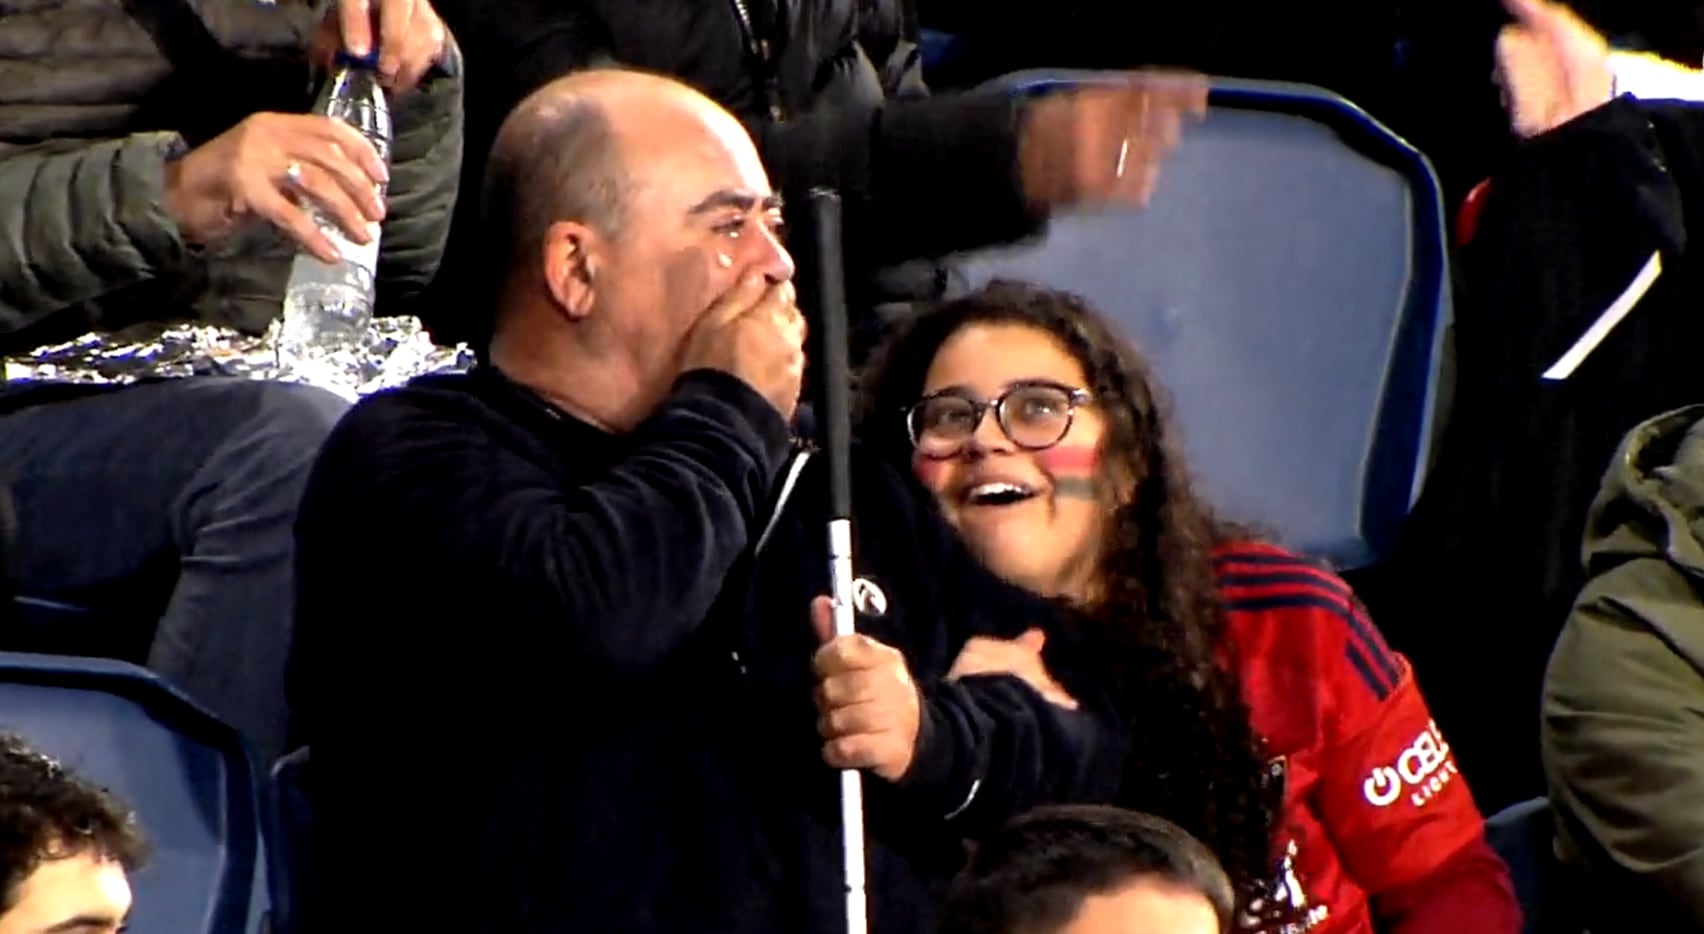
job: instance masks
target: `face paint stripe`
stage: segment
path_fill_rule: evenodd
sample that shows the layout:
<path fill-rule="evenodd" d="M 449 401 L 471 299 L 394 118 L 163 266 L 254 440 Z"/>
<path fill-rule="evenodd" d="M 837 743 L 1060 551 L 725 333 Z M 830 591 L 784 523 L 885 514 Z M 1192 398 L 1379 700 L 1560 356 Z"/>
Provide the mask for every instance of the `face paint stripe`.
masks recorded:
<path fill-rule="evenodd" d="M 1084 499 L 1099 500 L 1097 485 L 1093 477 L 1085 477 L 1069 476 L 1067 477 L 1055 477 L 1053 481 L 1053 488 L 1055 495 L 1062 498 Z"/>
<path fill-rule="evenodd" d="M 944 485 L 950 465 L 949 461 L 945 459 L 933 458 L 919 453 L 914 455 L 912 465 L 915 476 L 927 488 L 938 491 Z"/>
<path fill-rule="evenodd" d="M 1097 470 L 1099 455 L 1098 449 L 1092 446 L 1064 445 L 1057 445 L 1033 453 L 1036 463 L 1044 470 L 1053 475 L 1092 474 Z"/>

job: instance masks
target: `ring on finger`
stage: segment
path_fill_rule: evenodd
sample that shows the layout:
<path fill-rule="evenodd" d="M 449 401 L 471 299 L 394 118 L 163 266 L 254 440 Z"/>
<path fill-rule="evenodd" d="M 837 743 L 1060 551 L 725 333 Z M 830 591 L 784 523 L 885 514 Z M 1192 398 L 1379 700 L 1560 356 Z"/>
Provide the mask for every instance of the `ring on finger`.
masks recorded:
<path fill-rule="evenodd" d="M 283 172 L 284 178 L 284 182 L 292 188 L 298 188 L 302 185 L 303 169 L 301 163 L 292 160 L 286 167 Z"/>

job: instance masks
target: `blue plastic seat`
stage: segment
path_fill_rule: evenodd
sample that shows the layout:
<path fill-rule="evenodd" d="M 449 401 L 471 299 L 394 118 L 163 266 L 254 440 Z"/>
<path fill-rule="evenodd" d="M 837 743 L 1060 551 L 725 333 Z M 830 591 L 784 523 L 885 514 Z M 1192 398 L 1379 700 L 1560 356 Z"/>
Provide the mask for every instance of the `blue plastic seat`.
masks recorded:
<path fill-rule="evenodd" d="M 1443 213 L 1436 178 L 1423 156 L 1340 96 L 1304 86 L 1215 81 L 1208 114 L 1163 166 L 1158 191 L 1147 211 L 1111 210 L 1058 217 L 1040 242 L 970 255 L 962 267 L 973 284 L 998 276 L 1031 280 L 1081 293 L 1115 318 L 1153 361 L 1174 402 L 1194 469 L 1225 516 L 1261 526 L 1287 545 L 1351 569 L 1369 564 L 1387 550 L 1417 495 L 1431 448 L 1432 422 L 1449 311 Z M 995 82 L 990 92 L 1029 94 L 1109 79 L 1096 72 L 1021 72 Z"/>
<path fill-rule="evenodd" d="M 311 914 L 311 839 L 312 825 L 309 747 L 302 747 L 280 759 L 271 771 L 268 787 L 271 852 L 271 934 L 310 934 L 305 919 Z"/>
<path fill-rule="evenodd" d="M 1486 839 L 1509 867 L 1515 890 L 1525 915 L 1523 934 L 1582 934 L 1583 923 L 1573 888 L 1567 883 L 1564 868 L 1555 851 L 1553 819 L 1548 799 L 1541 797 L 1511 805 L 1486 820 Z"/>
<path fill-rule="evenodd" d="M 0 652 L 0 731 L 12 732 L 118 796 L 135 810 L 151 851 L 150 863 L 132 878 L 135 903 L 128 930 L 133 934 L 234 934 L 255 930 L 264 907 L 260 883 L 265 869 L 253 771 L 240 734 L 145 670 L 122 662 Z"/>
<path fill-rule="evenodd" d="M 960 39 L 955 35 L 937 30 L 921 29 L 919 39 L 919 45 L 925 69 L 935 68 L 949 61 L 957 54 Z"/>

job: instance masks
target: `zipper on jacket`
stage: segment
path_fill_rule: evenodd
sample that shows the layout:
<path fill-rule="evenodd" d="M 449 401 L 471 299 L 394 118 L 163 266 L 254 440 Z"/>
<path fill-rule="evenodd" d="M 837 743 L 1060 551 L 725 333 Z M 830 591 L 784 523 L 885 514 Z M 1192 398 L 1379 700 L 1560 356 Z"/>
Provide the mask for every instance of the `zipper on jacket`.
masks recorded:
<path fill-rule="evenodd" d="M 758 35 L 749 5 L 749 0 L 731 0 L 746 46 L 746 56 L 753 75 L 756 92 L 762 97 L 769 116 L 774 122 L 783 122 L 786 117 L 781 101 L 773 56 L 774 48 L 769 39 Z M 775 21 L 780 22 L 780 11 L 778 7 Z"/>

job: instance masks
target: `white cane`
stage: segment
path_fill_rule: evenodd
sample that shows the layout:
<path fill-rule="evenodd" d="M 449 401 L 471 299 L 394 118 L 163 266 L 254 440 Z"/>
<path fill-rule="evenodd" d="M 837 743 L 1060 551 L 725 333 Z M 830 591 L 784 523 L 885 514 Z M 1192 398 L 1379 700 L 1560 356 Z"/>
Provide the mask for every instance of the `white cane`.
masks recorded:
<path fill-rule="evenodd" d="M 834 634 L 839 637 L 854 633 L 850 460 L 851 434 L 849 403 L 850 383 L 847 325 L 841 243 L 841 202 L 836 192 L 820 187 L 809 194 L 809 206 L 813 221 L 818 293 L 817 304 L 820 352 L 818 359 L 822 408 L 817 421 L 828 466 L 830 495 L 829 548 Z M 840 772 L 843 858 L 847 934 L 867 934 L 866 864 L 861 772 L 851 769 Z"/>

